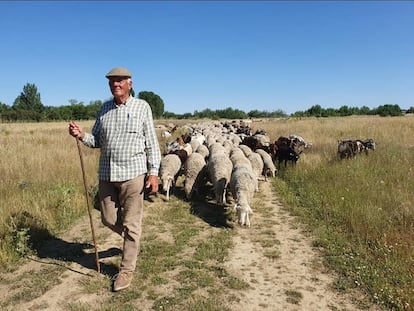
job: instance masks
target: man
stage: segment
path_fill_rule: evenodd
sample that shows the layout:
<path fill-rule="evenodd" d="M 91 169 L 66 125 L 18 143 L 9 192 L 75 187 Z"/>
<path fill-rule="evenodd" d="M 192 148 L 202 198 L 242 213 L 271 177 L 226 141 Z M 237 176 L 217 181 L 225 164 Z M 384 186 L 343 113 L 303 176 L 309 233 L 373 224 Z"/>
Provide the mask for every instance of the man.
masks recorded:
<path fill-rule="evenodd" d="M 111 70 L 106 76 L 108 80 L 113 99 L 104 103 L 97 117 L 91 133 L 86 133 L 79 124 L 73 121 L 69 122 L 69 133 L 84 143 L 87 147 L 100 148 L 99 171 L 99 197 L 101 205 L 101 216 L 103 224 L 124 238 L 122 259 L 119 272 L 113 284 L 113 290 L 117 291 L 127 288 L 131 283 L 136 266 L 137 257 L 139 253 L 144 200 L 144 186 L 154 193 L 158 192 L 158 172 L 161 159 L 161 154 L 153 122 L 152 112 L 148 102 L 131 96 L 132 83 L 130 70 L 120 67 Z"/>

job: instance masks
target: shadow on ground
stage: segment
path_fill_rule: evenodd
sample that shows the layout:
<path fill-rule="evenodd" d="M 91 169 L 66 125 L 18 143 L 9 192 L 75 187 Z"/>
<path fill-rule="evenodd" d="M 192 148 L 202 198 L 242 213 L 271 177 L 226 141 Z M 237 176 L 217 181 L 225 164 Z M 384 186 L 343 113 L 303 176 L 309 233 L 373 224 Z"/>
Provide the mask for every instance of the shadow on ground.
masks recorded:
<path fill-rule="evenodd" d="M 94 245 L 88 243 L 74 242 L 66 241 L 54 235 L 41 224 L 43 223 L 30 213 L 26 211 L 25 212 L 12 215 L 15 226 L 15 245 L 22 243 L 22 239 L 18 233 L 26 229 L 27 247 L 31 250 L 26 253 L 34 253 L 37 258 L 30 256 L 27 257 L 32 260 L 47 264 L 51 264 L 62 265 L 73 271 L 75 270 L 63 263 L 76 263 L 88 269 L 97 270 L 96 254 Z M 98 258 L 101 259 L 120 255 L 122 251 L 118 248 L 111 248 L 97 252 Z M 99 261 L 100 272 L 111 277 L 118 272 L 118 267 L 111 265 L 105 264 Z M 82 274 L 87 274 L 82 272 L 76 271 Z"/>

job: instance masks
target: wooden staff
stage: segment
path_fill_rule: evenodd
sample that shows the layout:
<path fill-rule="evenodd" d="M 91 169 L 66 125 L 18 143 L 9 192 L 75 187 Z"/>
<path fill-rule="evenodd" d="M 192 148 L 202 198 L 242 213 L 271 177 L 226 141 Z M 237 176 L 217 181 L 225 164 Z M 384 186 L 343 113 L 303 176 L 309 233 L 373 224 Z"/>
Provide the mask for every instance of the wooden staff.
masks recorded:
<path fill-rule="evenodd" d="M 91 229 L 92 235 L 95 251 L 95 256 L 97 272 L 100 273 L 100 268 L 98 252 L 95 236 L 95 232 L 93 222 L 90 204 L 89 203 L 89 198 L 87 190 L 86 174 L 85 173 L 83 158 L 82 152 L 79 140 L 78 138 L 74 138 L 76 139 L 79 156 L 80 160 L 83 178 L 84 189 L 88 211 Z"/>

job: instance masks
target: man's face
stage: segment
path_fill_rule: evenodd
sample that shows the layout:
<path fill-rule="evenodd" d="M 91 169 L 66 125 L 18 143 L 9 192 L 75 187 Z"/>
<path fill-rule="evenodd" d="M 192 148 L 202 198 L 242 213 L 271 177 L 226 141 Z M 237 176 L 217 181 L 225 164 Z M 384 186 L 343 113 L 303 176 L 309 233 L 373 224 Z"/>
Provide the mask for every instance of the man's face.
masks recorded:
<path fill-rule="evenodd" d="M 129 96 L 130 90 L 132 86 L 132 82 L 130 78 L 126 77 L 110 77 L 109 80 L 109 84 L 111 92 L 115 98 L 123 98 L 127 96 Z"/>

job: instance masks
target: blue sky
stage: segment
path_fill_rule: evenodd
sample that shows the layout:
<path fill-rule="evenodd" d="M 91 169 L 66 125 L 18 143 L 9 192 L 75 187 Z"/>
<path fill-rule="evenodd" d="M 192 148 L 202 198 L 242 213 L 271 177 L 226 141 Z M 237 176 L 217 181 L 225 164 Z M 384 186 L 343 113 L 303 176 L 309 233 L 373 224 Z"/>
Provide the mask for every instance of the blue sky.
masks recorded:
<path fill-rule="evenodd" d="M 151 91 L 159 95 L 164 101 L 166 111 L 177 113 L 233 108 L 248 112 L 252 110 L 267 111 L 282 110 L 287 113 L 306 110 L 315 105 L 330 108 L 367 106 L 373 108 L 387 104 L 396 104 L 404 109 L 414 106 L 414 2 L 410 1 L 90 1 L 0 1 L 1 72 L 0 79 L 0 102 L 11 105 L 27 83 L 35 83 L 44 106 L 68 105 L 71 98 L 87 104 L 93 100 L 105 100 L 111 97 L 105 75 L 112 67 L 123 66 L 131 69 L 135 92 Z"/>

